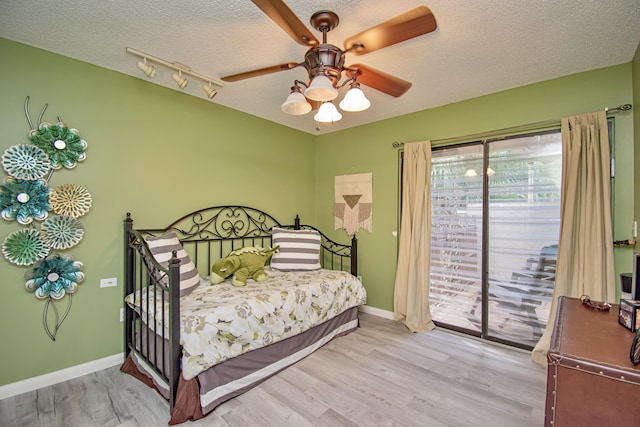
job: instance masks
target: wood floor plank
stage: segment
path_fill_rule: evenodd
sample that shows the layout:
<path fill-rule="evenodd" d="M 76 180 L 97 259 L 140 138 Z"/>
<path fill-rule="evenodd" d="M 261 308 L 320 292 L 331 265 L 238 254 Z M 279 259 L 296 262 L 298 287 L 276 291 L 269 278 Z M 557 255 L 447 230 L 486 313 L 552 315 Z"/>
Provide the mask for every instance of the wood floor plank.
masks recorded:
<path fill-rule="evenodd" d="M 241 396 L 224 403 L 204 419 L 184 424 L 188 426 L 228 427 L 279 426 L 398 426 L 461 427 L 478 425 L 532 427 L 543 425 L 546 374 L 544 369 L 532 363 L 528 352 L 480 341 L 437 329 L 427 333 L 410 333 L 406 327 L 389 320 L 361 313 L 361 327 L 350 334 L 333 340 L 311 355 Z M 168 403 L 154 391 L 114 367 L 62 383 L 0 401 L 0 425 L 14 427 L 84 427 L 89 426 L 138 427 L 166 425 L 169 419 Z"/>

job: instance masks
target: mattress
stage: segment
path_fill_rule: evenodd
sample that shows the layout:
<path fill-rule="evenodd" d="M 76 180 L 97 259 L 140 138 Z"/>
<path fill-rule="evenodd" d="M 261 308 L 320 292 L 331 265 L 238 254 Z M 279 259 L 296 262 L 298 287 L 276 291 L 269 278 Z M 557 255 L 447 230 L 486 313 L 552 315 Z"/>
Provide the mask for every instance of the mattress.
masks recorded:
<path fill-rule="evenodd" d="M 181 298 L 181 332 L 180 343 L 183 349 L 182 362 L 182 375 L 187 382 L 209 368 L 224 361 L 300 334 L 341 314 L 349 309 L 366 303 L 366 291 L 358 279 L 346 272 L 325 269 L 309 271 L 284 272 L 267 268 L 268 278 L 262 282 L 248 281 L 245 287 L 233 287 L 229 280 L 217 285 L 211 285 L 205 280 L 189 295 Z M 165 299 L 163 305 L 161 293 L 145 287 L 142 291 L 131 294 L 124 300 L 141 315 L 142 321 L 149 324 L 156 323 L 156 330 L 161 331 L 163 319 L 168 319 L 168 306 Z"/>

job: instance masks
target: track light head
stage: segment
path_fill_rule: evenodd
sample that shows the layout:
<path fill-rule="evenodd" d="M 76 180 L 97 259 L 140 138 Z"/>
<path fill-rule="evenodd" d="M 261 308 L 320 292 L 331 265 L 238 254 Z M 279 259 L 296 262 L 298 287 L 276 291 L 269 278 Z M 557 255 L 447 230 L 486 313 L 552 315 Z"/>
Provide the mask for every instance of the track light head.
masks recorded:
<path fill-rule="evenodd" d="M 188 85 L 188 80 L 187 78 L 182 76 L 182 72 L 178 70 L 178 73 L 176 73 L 172 74 L 172 78 L 182 90 L 183 89 Z"/>
<path fill-rule="evenodd" d="M 211 82 L 207 83 L 209 84 L 203 84 L 202 88 L 206 95 L 209 99 L 213 99 L 217 94 L 217 91 L 211 86 Z"/>
<path fill-rule="evenodd" d="M 136 66 L 141 70 L 142 70 L 144 74 L 148 77 L 153 77 L 156 71 L 156 67 L 150 64 L 147 64 L 146 59 L 147 58 L 143 58 L 143 61 L 139 61 Z"/>

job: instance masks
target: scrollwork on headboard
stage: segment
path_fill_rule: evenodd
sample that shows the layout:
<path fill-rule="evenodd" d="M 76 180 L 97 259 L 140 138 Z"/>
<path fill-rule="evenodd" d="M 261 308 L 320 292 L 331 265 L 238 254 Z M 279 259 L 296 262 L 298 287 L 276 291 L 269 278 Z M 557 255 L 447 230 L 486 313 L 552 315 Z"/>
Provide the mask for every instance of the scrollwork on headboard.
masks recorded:
<path fill-rule="evenodd" d="M 266 213 L 253 208 L 242 206 L 222 206 L 202 209 L 187 215 L 175 221 L 164 229 L 168 231 L 175 231 L 181 241 L 204 240 L 238 239 L 265 236 L 269 236 L 272 228 L 280 225 L 278 221 Z"/>

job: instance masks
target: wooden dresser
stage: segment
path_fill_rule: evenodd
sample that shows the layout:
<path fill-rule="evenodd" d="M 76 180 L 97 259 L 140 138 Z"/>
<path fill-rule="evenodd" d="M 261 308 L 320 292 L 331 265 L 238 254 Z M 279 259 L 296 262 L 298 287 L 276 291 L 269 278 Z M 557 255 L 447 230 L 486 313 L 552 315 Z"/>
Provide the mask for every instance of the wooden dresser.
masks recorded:
<path fill-rule="evenodd" d="M 630 362 L 629 353 L 634 334 L 617 323 L 619 305 L 613 305 L 610 311 L 601 312 L 585 306 L 576 298 L 560 297 L 550 348 L 547 356 L 548 362 L 545 425 L 557 427 L 570 426 L 640 426 L 640 365 L 635 366 Z"/>

